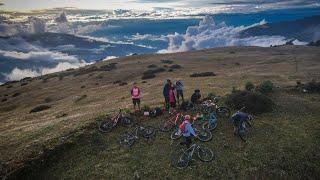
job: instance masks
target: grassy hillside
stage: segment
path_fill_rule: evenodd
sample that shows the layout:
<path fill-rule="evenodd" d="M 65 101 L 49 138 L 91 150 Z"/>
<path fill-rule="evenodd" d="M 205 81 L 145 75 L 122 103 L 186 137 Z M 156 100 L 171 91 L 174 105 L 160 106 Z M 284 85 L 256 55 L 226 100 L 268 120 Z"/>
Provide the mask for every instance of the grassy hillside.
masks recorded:
<path fill-rule="evenodd" d="M 170 153 L 173 148 L 167 134 L 158 134 L 157 139 L 151 144 L 141 141 L 131 150 L 120 149 L 117 140 L 119 133 L 125 131 L 122 127 L 109 134 L 100 134 L 93 128 L 82 129 L 95 123 L 97 117 L 113 112 L 119 108 L 129 108 L 131 104 L 129 92 L 132 83 L 136 81 L 142 90 L 143 104 L 154 105 L 162 105 L 162 89 L 165 79 L 182 79 L 186 87 L 185 95 L 189 97 L 195 88 L 201 89 L 204 96 L 210 92 L 221 95 L 229 93 L 233 87 L 242 88 L 247 80 L 256 83 L 266 80 L 270 80 L 280 87 L 295 85 L 297 80 L 304 82 L 314 79 L 320 80 L 320 52 L 318 47 L 283 46 L 270 48 L 248 47 L 240 47 L 220 48 L 183 53 L 154 55 L 135 56 L 102 62 L 77 70 L 73 70 L 8 84 L 0 86 L 0 158 L 2 169 L 11 171 L 23 167 L 23 162 L 30 161 L 45 152 L 67 142 L 73 142 L 63 152 L 54 157 L 54 163 L 49 163 L 47 168 L 37 172 L 36 176 L 65 178 L 76 177 L 101 178 L 105 177 L 124 178 L 133 178 L 135 174 L 143 178 L 160 177 L 178 177 L 183 176 L 182 172 L 171 168 L 169 164 Z M 277 105 L 277 109 L 272 113 L 262 115 L 258 117 L 251 132 L 252 137 L 246 146 L 239 145 L 239 140 L 232 136 L 232 127 L 226 122 L 222 122 L 214 135 L 214 141 L 204 144 L 212 148 L 219 158 L 212 163 L 207 165 L 198 163 L 187 172 L 188 177 L 199 177 L 203 178 L 216 177 L 265 177 L 269 176 L 288 177 L 308 176 L 313 177 L 319 176 L 319 157 L 316 152 L 319 152 L 319 95 L 310 95 L 294 94 L 279 90 L 272 97 Z M 167 71 L 156 74 L 155 78 L 147 80 L 141 80 L 141 75 L 153 64 L 163 68 Z M 191 78 L 190 73 L 211 71 L 218 75 L 211 77 Z M 29 113 L 33 108 L 44 104 L 51 108 L 40 112 Z M 172 64 L 182 65 L 182 69 L 169 70 Z M 160 120 L 149 120 L 145 123 L 157 125 Z M 164 59 L 172 60 L 173 64 L 162 63 Z M 107 64 L 117 62 L 115 70 Z M 121 86 L 117 81 L 129 83 Z"/>

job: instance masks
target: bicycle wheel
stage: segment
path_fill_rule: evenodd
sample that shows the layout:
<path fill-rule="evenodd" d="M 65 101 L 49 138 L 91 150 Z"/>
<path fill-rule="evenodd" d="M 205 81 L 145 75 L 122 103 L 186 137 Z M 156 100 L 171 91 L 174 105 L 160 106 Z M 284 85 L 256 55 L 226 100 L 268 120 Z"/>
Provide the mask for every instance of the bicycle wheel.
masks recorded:
<path fill-rule="evenodd" d="M 155 128 L 151 126 L 147 126 L 145 127 L 144 128 L 144 129 L 140 131 L 140 134 L 145 138 L 150 138 L 154 136 L 155 134 Z"/>
<path fill-rule="evenodd" d="M 99 127 L 99 131 L 103 132 L 104 133 L 109 132 L 114 128 L 116 124 L 110 119 L 106 120 L 105 120 L 100 123 Z"/>
<path fill-rule="evenodd" d="M 197 154 L 199 159 L 204 162 L 209 162 L 213 160 L 214 159 L 214 155 L 212 151 L 208 148 L 204 147 L 199 147 Z"/>
<path fill-rule="evenodd" d="M 203 129 L 208 129 L 206 130 L 212 131 L 217 127 L 217 123 L 211 124 L 208 122 L 204 122 L 202 126 Z"/>
<path fill-rule="evenodd" d="M 244 129 L 238 128 L 238 135 L 242 141 L 246 142 L 247 140 L 247 133 Z"/>
<path fill-rule="evenodd" d="M 229 108 L 225 107 L 220 107 L 216 109 L 216 113 L 218 117 L 223 118 L 229 118 L 231 114 L 231 112 Z"/>
<path fill-rule="evenodd" d="M 129 133 L 126 133 L 120 136 L 120 141 L 119 139 L 120 145 L 121 145 L 128 148 L 132 146 L 134 144 L 135 140 L 135 136 L 133 134 Z"/>
<path fill-rule="evenodd" d="M 133 118 L 129 117 L 122 117 L 121 121 L 123 126 L 126 127 L 131 127 L 134 123 L 134 122 Z"/>
<path fill-rule="evenodd" d="M 198 138 L 200 141 L 207 142 L 211 140 L 212 138 L 212 133 L 209 131 L 205 129 L 202 129 L 198 134 Z"/>
<path fill-rule="evenodd" d="M 177 129 L 175 130 L 171 133 L 171 136 L 170 136 L 172 140 L 175 140 L 181 138 L 182 134 L 178 132 L 180 130 Z"/>
<path fill-rule="evenodd" d="M 173 128 L 173 124 L 167 121 L 163 121 L 165 122 L 162 122 L 159 126 L 160 131 L 164 132 L 168 132 L 169 131 Z"/>
<path fill-rule="evenodd" d="M 184 150 L 180 150 L 172 156 L 171 160 L 172 166 L 177 168 L 179 169 L 183 169 L 187 167 L 189 163 L 190 159 L 189 160 L 189 155 L 188 153 L 183 151 Z"/>

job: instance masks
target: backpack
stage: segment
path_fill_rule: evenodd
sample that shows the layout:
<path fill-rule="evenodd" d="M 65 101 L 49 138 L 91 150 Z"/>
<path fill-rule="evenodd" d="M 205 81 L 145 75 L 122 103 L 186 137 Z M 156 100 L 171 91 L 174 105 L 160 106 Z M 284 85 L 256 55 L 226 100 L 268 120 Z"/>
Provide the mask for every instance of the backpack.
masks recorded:
<path fill-rule="evenodd" d="M 179 127 L 180 132 L 183 133 L 185 132 L 185 129 L 186 123 L 184 122 L 180 124 Z"/>
<path fill-rule="evenodd" d="M 156 117 L 162 115 L 162 109 L 158 107 L 157 106 L 154 110 L 150 111 L 150 116 L 152 117 Z"/>

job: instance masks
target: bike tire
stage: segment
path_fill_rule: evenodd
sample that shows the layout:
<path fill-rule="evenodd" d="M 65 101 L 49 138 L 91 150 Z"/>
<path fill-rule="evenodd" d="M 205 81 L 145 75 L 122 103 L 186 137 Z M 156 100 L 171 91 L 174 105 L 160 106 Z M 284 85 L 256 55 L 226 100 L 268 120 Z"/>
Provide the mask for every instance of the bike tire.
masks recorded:
<path fill-rule="evenodd" d="M 239 128 L 237 133 L 240 138 L 243 142 L 246 142 L 247 140 L 247 132 L 244 131 L 246 130 L 241 130 Z"/>
<path fill-rule="evenodd" d="M 176 140 L 182 137 L 182 136 L 181 132 L 180 134 L 176 134 L 178 133 L 178 130 L 174 130 L 171 134 L 170 138 L 173 140 Z"/>
<path fill-rule="evenodd" d="M 110 119 L 102 121 L 99 125 L 99 131 L 105 133 L 109 132 L 115 127 L 115 123 Z"/>
<path fill-rule="evenodd" d="M 189 158 L 189 154 L 183 151 L 184 150 L 179 150 L 178 153 L 174 154 L 171 159 L 172 166 L 175 167 L 179 169 L 183 169 L 187 167 L 188 167 L 190 159 Z"/>
<path fill-rule="evenodd" d="M 224 106 L 217 108 L 216 111 L 217 116 L 221 118 L 226 118 L 226 119 L 230 118 L 231 114 L 231 110 L 227 107 L 222 107 Z"/>
<path fill-rule="evenodd" d="M 122 122 L 122 126 L 126 127 L 130 127 L 133 126 L 134 122 L 134 119 L 130 117 L 122 117 L 121 122 Z"/>
<path fill-rule="evenodd" d="M 149 139 L 147 138 L 151 138 L 154 137 L 156 132 L 154 127 L 150 126 L 146 126 L 140 133 L 143 137 Z"/>
<path fill-rule="evenodd" d="M 212 131 L 216 129 L 217 125 L 217 123 L 213 123 L 215 124 L 213 126 L 208 123 L 210 122 L 205 122 L 202 124 L 202 128 L 204 129 L 208 129 L 206 130 Z"/>
<path fill-rule="evenodd" d="M 134 144 L 135 140 L 135 136 L 131 133 L 126 133 L 122 135 L 121 134 L 119 142 L 121 146 L 128 148 L 129 148 Z"/>
<path fill-rule="evenodd" d="M 209 131 L 205 129 L 204 128 L 204 132 L 203 130 L 200 134 L 197 135 L 199 136 L 197 136 L 199 140 L 203 142 L 207 142 L 211 140 L 212 138 L 212 133 Z"/>
<path fill-rule="evenodd" d="M 173 127 L 173 125 L 167 121 L 162 122 L 159 126 L 159 130 L 163 132 L 169 132 Z"/>
<path fill-rule="evenodd" d="M 198 150 L 197 154 L 199 159 L 204 162 L 209 162 L 213 160 L 214 158 L 214 153 L 208 148 L 204 147 L 200 147 Z"/>

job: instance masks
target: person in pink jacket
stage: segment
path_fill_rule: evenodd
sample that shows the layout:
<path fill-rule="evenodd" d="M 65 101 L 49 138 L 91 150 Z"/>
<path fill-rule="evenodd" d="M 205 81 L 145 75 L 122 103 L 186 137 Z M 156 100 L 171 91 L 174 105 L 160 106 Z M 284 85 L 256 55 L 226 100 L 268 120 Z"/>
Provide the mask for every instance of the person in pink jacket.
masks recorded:
<path fill-rule="evenodd" d="M 137 86 L 137 83 L 135 82 L 134 81 L 133 86 L 131 90 L 131 94 L 132 100 L 134 107 L 135 112 L 136 110 L 136 104 L 138 107 L 139 112 L 140 110 L 140 94 L 141 94 L 140 90 Z"/>

